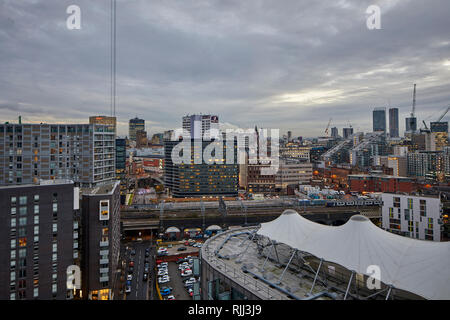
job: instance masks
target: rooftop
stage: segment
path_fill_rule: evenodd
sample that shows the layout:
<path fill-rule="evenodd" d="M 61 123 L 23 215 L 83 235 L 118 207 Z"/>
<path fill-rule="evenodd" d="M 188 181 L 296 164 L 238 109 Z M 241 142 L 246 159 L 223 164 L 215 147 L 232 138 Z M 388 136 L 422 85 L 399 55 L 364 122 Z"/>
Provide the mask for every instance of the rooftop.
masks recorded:
<path fill-rule="evenodd" d="M 120 183 L 120 181 L 112 181 L 96 187 L 94 188 L 82 188 L 81 190 L 82 194 L 87 195 L 111 195 L 115 189 Z"/>

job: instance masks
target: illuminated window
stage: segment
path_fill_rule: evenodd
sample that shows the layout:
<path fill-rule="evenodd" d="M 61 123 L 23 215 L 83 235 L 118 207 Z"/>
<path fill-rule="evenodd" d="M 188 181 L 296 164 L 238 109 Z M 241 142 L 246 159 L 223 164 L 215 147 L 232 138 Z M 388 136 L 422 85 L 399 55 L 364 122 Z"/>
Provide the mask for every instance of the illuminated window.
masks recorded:
<path fill-rule="evenodd" d="M 25 247 L 27 244 L 27 238 L 25 237 L 21 238 L 19 238 L 19 247 Z"/>

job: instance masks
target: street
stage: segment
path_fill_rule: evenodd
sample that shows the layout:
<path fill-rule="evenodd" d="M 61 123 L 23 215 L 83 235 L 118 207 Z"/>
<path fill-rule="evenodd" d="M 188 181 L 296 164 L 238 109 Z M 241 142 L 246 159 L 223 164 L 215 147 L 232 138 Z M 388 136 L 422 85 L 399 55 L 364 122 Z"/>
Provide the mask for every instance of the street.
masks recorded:
<path fill-rule="evenodd" d="M 155 265 L 155 247 L 151 247 L 150 242 L 146 241 L 144 242 L 137 242 L 129 243 L 126 252 L 127 265 L 126 270 L 126 275 L 130 274 L 129 269 L 130 269 L 129 264 L 132 258 L 134 262 L 134 269 L 132 273 L 131 288 L 131 292 L 125 295 L 127 300 L 149 300 L 154 299 L 154 287 L 155 275 L 154 271 Z M 143 279 L 144 275 L 144 269 L 146 257 L 145 258 L 146 248 L 150 248 L 149 257 L 147 258 L 148 264 L 148 280 L 144 281 Z M 131 250 L 135 250 L 135 255 L 131 255 Z"/>

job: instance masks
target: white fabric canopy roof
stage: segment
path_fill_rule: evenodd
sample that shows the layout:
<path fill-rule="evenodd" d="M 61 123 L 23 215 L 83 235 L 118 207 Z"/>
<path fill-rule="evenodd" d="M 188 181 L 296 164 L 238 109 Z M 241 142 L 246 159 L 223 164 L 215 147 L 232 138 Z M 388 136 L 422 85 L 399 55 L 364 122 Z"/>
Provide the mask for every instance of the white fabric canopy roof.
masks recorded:
<path fill-rule="evenodd" d="M 175 232 L 176 233 L 181 232 L 179 228 L 175 227 L 169 227 L 166 231 L 166 233 L 171 233 Z"/>
<path fill-rule="evenodd" d="M 311 221 L 301 216 L 295 210 L 286 210 L 276 219 L 267 223 L 263 223 L 257 233 L 301 251 L 306 252 L 330 262 L 336 263 L 350 270 L 361 274 L 372 275 L 366 271 L 369 265 L 376 265 L 380 267 L 381 273 L 381 281 L 396 288 L 405 290 L 428 299 L 450 299 L 450 242 L 437 242 L 421 240 L 400 236 L 380 229 L 364 216 L 358 215 L 353 216 L 346 224 L 337 227 L 322 225 Z"/>

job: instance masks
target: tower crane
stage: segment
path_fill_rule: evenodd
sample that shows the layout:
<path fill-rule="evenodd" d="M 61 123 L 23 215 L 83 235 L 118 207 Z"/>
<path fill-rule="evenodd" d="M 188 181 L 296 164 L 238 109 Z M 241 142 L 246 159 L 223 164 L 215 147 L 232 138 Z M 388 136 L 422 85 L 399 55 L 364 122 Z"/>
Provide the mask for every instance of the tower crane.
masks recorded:
<path fill-rule="evenodd" d="M 449 105 L 444 112 L 438 119 L 436 122 L 439 122 L 443 119 L 450 109 L 450 105 Z"/>

